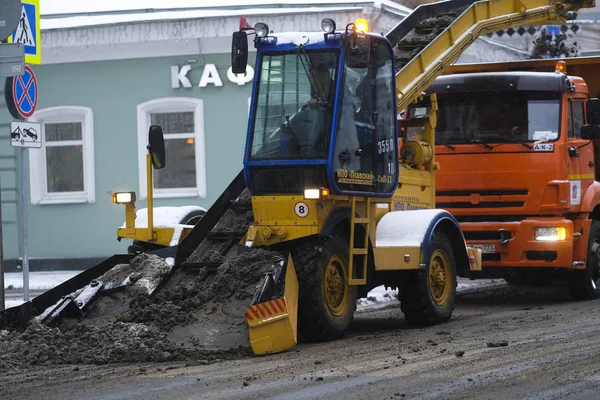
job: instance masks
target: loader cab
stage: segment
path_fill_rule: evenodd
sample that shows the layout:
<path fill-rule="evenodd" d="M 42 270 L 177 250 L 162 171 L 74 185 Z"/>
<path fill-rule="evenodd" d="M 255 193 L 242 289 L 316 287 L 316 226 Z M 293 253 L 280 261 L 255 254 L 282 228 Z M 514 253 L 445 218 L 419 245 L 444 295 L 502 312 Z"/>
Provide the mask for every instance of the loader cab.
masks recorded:
<path fill-rule="evenodd" d="M 331 194 L 375 196 L 389 196 L 397 186 L 397 139 L 394 60 L 391 43 L 382 36 L 359 32 L 350 23 L 343 32 L 294 33 L 257 35 L 254 41 L 257 53 L 244 164 L 245 180 L 253 195 L 302 194 L 307 188 L 326 188 Z M 232 55 L 232 64 L 245 57 L 236 57 L 236 49 L 243 48 L 236 32 Z M 238 71 L 246 67 L 239 64 Z"/>

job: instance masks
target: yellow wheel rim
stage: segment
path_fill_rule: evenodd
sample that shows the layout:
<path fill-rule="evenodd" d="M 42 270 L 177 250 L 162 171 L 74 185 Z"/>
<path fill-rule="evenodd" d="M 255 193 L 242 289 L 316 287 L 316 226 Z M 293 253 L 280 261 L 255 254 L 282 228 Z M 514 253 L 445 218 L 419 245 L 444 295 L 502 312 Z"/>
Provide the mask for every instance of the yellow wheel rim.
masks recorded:
<path fill-rule="evenodd" d="M 450 286 L 452 281 L 451 277 L 449 260 L 446 254 L 440 250 L 436 250 L 431 257 L 429 265 L 429 281 L 431 296 L 434 302 L 441 306 L 448 302 L 451 290 Z"/>
<path fill-rule="evenodd" d="M 338 316 L 343 314 L 348 296 L 348 287 L 346 284 L 346 273 L 347 269 L 345 260 L 339 255 L 335 254 L 328 261 L 325 271 L 325 277 L 324 281 L 325 287 L 325 298 L 328 308 L 333 315 Z"/>

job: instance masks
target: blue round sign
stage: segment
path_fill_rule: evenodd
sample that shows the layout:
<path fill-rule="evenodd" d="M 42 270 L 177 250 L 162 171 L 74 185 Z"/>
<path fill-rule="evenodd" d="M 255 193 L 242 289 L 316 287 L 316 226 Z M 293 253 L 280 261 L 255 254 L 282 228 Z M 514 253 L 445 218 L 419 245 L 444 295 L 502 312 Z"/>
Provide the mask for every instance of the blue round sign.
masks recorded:
<path fill-rule="evenodd" d="M 14 77 L 12 86 L 12 90 L 14 105 L 19 114 L 24 118 L 28 118 L 32 116 L 36 109 L 38 100 L 38 94 L 37 81 L 31 68 L 27 64 L 23 75 Z"/>

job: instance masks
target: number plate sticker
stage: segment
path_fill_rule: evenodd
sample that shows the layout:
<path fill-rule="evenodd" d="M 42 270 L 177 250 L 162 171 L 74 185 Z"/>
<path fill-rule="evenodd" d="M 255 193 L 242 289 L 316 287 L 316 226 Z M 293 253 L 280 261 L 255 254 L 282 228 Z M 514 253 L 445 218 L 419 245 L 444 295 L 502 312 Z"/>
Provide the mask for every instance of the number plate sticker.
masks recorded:
<path fill-rule="evenodd" d="M 303 218 L 307 216 L 309 212 L 309 209 L 307 204 L 303 202 L 299 202 L 295 204 L 294 210 L 297 216 Z"/>
<path fill-rule="evenodd" d="M 487 254 L 496 252 L 496 248 L 494 244 L 471 244 L 468 246 L 481 249 L 482 253 L 486 253 Z"/>

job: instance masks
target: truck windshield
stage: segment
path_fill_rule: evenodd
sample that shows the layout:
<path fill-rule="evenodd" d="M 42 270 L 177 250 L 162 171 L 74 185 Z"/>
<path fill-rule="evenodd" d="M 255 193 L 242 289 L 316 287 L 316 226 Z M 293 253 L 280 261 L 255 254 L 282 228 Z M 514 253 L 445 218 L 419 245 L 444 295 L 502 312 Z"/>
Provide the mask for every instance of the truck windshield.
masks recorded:
<path fill-rule="evenodd" d="M 522 92 L 479 92 L 438 94 L 438 103 L 439 107 L 436 134 L 436 140 L 439 144 L 482 143 L 519 143 L 539 141 L 543 142 L 556 140 L 559 136 L 560 110 L 560 93 L 546 92 L 520 91 Z"/>
<path fill-rule="evenodd" d="M 311 159 L 327 159 L 334 96 L 338 51 L 329 49 L 318 51 L 308 51 L 302 50 L 284 53 L 266 53 L 262 55 L 258 77 L 249 154 L 251 160 Z"/>

